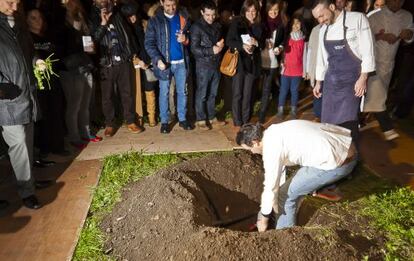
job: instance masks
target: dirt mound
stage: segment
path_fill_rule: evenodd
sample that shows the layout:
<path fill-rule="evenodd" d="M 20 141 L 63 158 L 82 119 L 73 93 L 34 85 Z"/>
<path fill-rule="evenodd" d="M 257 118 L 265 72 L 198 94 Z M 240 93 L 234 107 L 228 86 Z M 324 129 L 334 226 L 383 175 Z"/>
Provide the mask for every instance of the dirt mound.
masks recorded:
<path fill-rule="evenodd" d="M 364 238 L 355 237 L 358 233 L 359 226 L 346 223 L 348 227 L 340 225 L 341 221 L 330 217 L 324 219 L 325 213 L 317 214 L 311 219 L 309 227 L 298 227 L 278 231 L 274 230 L 265 233 L 249 232 L 249 226 L 254 223 L 258 212 L 263 180 L 263 172 L 261 158 L 247 153 L 242 152 L 207 156 L 200 159 L 189 160 L 159 172 L 127 187 L 124 192 L 122 201 L 118 203 L 114 210 L 104 221 L 102 227 L 109 237 L 105 248 L 119 260 L 198 260 L 202 259 L 223 260 L 314 260 L 318 259 L 339 260 L 360 260 L 364 255 L 377 256 L 378 241 L 365 239 L 363 247 L 357 243 Z"/>

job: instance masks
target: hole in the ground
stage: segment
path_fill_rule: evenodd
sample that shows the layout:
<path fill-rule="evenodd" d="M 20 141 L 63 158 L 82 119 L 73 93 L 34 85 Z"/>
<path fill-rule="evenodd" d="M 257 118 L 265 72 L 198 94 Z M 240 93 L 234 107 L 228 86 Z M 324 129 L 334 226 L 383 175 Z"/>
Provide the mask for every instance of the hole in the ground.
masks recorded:
<path fill-rule="evenodd" d="M 198 171 L 186 171 L 186 174 L 196 183 L 199 191 L 193 195 L 198 198 L 198 200 L 201 205 L 196 206 L 196 211 L 198 215 L 208 215 L 208 217 L 199 217 L 200 225 L 204 225 L 224 228 L 237 231 L 250 232 L 252 231 L 252 226 L 256 221 L 257 214 L 259 209 L 259 203 L 251 199 L 244 193 L 234 190 L 229 189 L 205 177 Z M 247 176 L 244 178 L 254 178 L 254 176 L 251 177 Z M 203 224 L 203 220 L 207 222 L 207 224 Z M 260 191 L 256 192 L 260 194 Z"/>

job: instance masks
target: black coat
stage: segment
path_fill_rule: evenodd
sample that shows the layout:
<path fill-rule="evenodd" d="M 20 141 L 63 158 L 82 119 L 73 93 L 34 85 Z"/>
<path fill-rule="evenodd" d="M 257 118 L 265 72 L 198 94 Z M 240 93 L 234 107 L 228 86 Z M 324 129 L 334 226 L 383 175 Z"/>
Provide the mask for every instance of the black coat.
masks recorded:
<path fill-rule="evenodd" d="M 210 25 L 202 18 L 201 18 L 190 27 L 191 34 L 191 38 L 190 42 L 191 46 L 191 51 L 195 58 L 197 67 L 201 66 L 205 68 L 217 69 L 219 66 L 221 54 L 214 54 L 213 50 L 213 46 L 222 38 L 222 33 L 221 26 L 217 21 Z"/>
<path fill-rule="evenodd" d="M 29 33 L 26 28 L 25 23 L 16 17 L 15 25 L 12 30 L 8 23 L 7 18 L 4 14 L 0 13 L 0 84 L 3 86 L 8 86 L 19 89 L 19 95 L 13 99 L 0 99 L 0 126 L 20 125 L 29 123 L 38 119 L 39 117 L 36 95 L 36 86 L 33 71 L 33 44 Z"/>
<path fill-rule="evenodd" d="M 249 27 L 247 20 L 241 17 L 235 17 L 230 25 L 229 30 L 227 34 L 226 41 L 227 46 L 231 49 L 237 49 L 239 52 L 239 58 L 237 70 L 237 73 L 249 73 L 258 76 L 260 75 L 261 61 L 260 49 L 264 48 L 263 26 L 259 23 L 254 24 Z M 243 48 L 243 44 L 241 36 L 243 34 L 248 34 L 259 42 L 259 46 L 255 48 L 252 54 L 246 53 Z"/>
<path fill-rule="evenodd" d="M 91 34 L 96 46 L 98 46 L 99 58 L 99 66 L 105 67 L 116 63 L 116 61 L 113 61 L 111 51 L 111 41 L 110 36 L 108 32 L 108 28 L 109 24 L 113 24 L 118 37 L 119 43 L 121 48 L 121 54 L 120 54 L 122 61 L 128 61 L 132 58 L 133 54 L 133 50 L 136 49 L 133 45 L 133 43 L 130 38 L 132 33 L 125 19 L 120 12 L 118 8 L 114 7 L 112 14 L 109 20 L 107 25 L 103 26 L 101 23 L 100 10 L 94 6 L 91 12 L 90 21 L 91 19 Z"/>

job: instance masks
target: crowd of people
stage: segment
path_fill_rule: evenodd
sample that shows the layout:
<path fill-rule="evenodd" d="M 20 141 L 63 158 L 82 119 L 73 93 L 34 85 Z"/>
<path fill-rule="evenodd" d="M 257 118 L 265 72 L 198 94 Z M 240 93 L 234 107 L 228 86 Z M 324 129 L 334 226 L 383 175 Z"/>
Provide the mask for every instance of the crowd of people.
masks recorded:
<path fill-rule="evenodd" d="M 36 209 L 41 206 L 35 195 L 35 188 L 48 185 L 33 180 L 32 166 L 44 167 L 54 163 L 46 159 L 49 153 L 67 155 L 64 138 L 76 149 L 83 150 L 89 142 L 99 142 L 114 135 L 121 122 L 125 122 L 129 132 L 136 134 L 144 132 L 144 122 L 151 128 L 160 125 L 161 134 L 171 133 L 171 123 L 177 120 L 180 127 L 188 132 L 196 128 L 208 131 L 227 122 L 217 118 L 216 105 L 217 96 L 229 97 L 224 107 L 230 108 L 233 124 L 236 131 L 252 120 L 254 100 L 260 100 L 258 122 L 264 124 L 269 113 L 270 99 L 277 101 L 276 116 L 283 120 L 287 103 L 291 119 L 298 118 L 299 88 L 305 83 L 313 88 L 315 117 L 323 123 L 335 124 L 348 129 L 357 148 L 359 128 L 371 125 L 367 116 L 360 111 L 374 115 L 388 141 L 397 138 L 387 107 L 387 97 L 399 45 L 403 52 L 413 55 L 413 15 L 401 8 L 405 0 L 368 1 L 334 0 L 304 0 L 300 8 L 293 11 L 291 1 L 275 0 L 214 1 L 142 0 L 64 0 L 60 2 L 48 0 L 25 1 L 15 0 L 0 0 L 0 129 L 17 181 L 19 192 L 25 206 Z M 409 114 L 413 103 L 413 75 L 406 71 L 400 78 L 401 85 L 392 112 L 400 118 Z M 236 75 L 230 77 L 221 74 L 220 67 L 223 55 L 227 50 L 238 54 Z M 41 71 L 54 71 L 49 77 L 37 80 L 33 72 L 34 67 Z M 145 99 L 136 101 L 137 84 L 142 87 Z M 145 104 L 146 115 L 137 115 L 136 104 Z M 96 135 L 96 127 L 105 127 L 103 138 Z"/>

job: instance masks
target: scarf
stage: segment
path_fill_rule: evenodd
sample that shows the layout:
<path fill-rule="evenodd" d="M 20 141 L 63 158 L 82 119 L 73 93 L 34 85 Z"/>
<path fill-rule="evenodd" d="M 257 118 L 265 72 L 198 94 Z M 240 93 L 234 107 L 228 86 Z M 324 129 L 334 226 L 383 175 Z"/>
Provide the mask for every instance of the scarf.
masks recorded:
<path fill-rule="evenodd" d="M 296 41 L 299 40 L 304 39 L 305 37 L 302 31 L 297 31 L 299 32 L 291 32 L 290 35 L 291 39 Z"/>
<path fill-rule="evenodd" d="M 272 33 L 279 27 L 282 22 L 281 17 L 279 14 L 276 18 L 271 18 L 268 16 L 267 15 L 266 26 L 266 38 L 270 38 L 272 37 Z"/>

